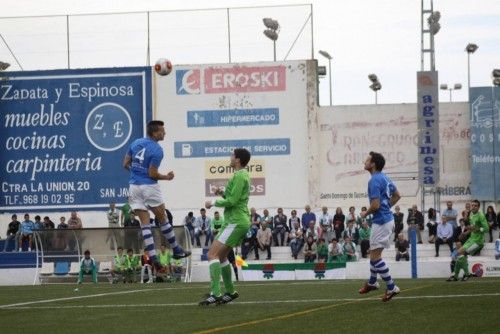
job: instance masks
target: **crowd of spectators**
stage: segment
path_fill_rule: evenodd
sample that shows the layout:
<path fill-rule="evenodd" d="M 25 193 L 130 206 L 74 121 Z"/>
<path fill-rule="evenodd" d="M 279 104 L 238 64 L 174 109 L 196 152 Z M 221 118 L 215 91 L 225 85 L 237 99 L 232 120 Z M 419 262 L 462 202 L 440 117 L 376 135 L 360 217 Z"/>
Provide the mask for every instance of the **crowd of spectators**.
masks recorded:
<path fill-rule="evenodd" d="M 306 205 L 301 215 L 295 210 L 290 210 L 290 217 L 279 207 L 273 216 L 266 208 L 259 214 L 255 208 L 251 208 L 251 226 L 243 242 L 241 249 L 243 258 L 247 258 L 253 251 L 255 259 L 259 259 L 262 251 L 268 259 L 272 259 L 272 247 L 279 246 L 290 247 L 291 256 L 295 259 L 303 257 L 305 262 L 349 261 L 368 257 L 371 228 L 371 217 L 361 218 L 354 207 L 350 207 L 346 214 L 339 206 L 332 214 L 326 206 L 317 214 L 312 211 L 310 206 Z M 409 236 L 411 231 L 415 230 L 418 243 L 423 243 L 423 233 L 428 233 L 427 242 L 435 244 L 435 257 L 439 256 L 440 246 L 446 244 L 451 251 L 455 241 L 465 242 L 469 233 L 467 228 L 471 211 L 469 203 L 458 213 L 451 202 L 447 202 L 445 210 L 441 213 L 431 208 L 424 215 L 415 204 L 404 213 L 399 206 L 394 206 L 394 238 L 397 260 L 409 260 Z M 14 213 L 7 229 L 7 240 L 4 244 L 4 252 L 9 241 L 14 240 L 16 251 L 26 249 L 30 252 L 33 247 L 33 232 L 39 230 L 62 229 L 83 229 L 82 221 L 75 210 L 67 217 L 61 216 L 57 225 L 47 216 L 43 217 L 36 215 L 32 221 L 27 212 L 21 222 Z M 193 247 L 209 246 L 223 225 L 222 215 L 216 211 L 211 218 L 203 207 L 197 216 L 190 211 L 184 219 L 184 224 L 187 229 Z M 112 202 L 106 214 L 109 227 L 139 227 L 140 223 L 127 203 L 119 208 Z M 488 206 L 485 215 L 490 227 L 486 242 L 493 242 L 495 232 L 500 225 L 500 212 L 497 214 L 492 206 Z M 53 240 L 54 249 L 60 249 L 67 245 L 62 236 Z M 167 209 L 167 217 L 172 221 L 172 215 Z M 408 234 L 403 234 L 406 224 Z M 150 223 L 157 224 L 153 217 Z M 366 211 L 366 207 L 362 207 L 360 211 Z"/>
<path fill-rule="evenodd" d="M 299 216 L 296 210 L 291 210 L 289 218 L 284 212 L 282 208 L 278 208 L 274 216 L 265 208 L 260 215 L 255 208 L 251 208 L 251 226 L 243 242 L 241 249 L 242 257 L 246 260 L 253 251 L 255 260 L 260 259 L 261 251 L 265 254 L 267 260 L 272 259 L 272 247 L 281 246 L 290 247 L 291 256 L 296 259 L 302 255 L 305 262 L 355 261 L 360 258 L 367 258 L 370 246 L 371 221 L 372 217 L 361 218 L 354 207 L 350 207 L 346 215 L 339 206 L 332 215 L 328 208 L 324 206 L 318 214 L 312 212 L 310 206 L 306 205 L 303 213 Z M 409 238 L 412 230 L 416 231 L 417 243 L 422 244 L 424 239 L 422 234 L 428 232 L 427 242 L 435 245 L 435 257 L 439 256 L 440 245 L 446 244 L 452 250 L 454 241 L 459 240 L 463 242 L 468 238 L 467 226 L 469 226 L 470 204 L 466 203 L 459 217 L 457 210 L 453 208 L 453 202 L 447 202 L 446 208 L 441 214 L 431 207 L 424 215 L 415 204 L 404 213 L 399 206 L 395 206 L 393 212 L 395 224 L 393 232 L 397 261 L 410 259 L 409 250 Z M 192 245 L 201 247 L 200 236 L 205 234 L 205 248 L 213 241 L 214 224 L 203 208 L 197 218 L 190 211 L 184 220 L 184 224 L 190 232 Z M 496 214 L 493 207 L 489 206 L 486 211 L 487 220 L 490 226 L 489 242 L 493 242 L 493 236 L 494 232 L 500 224 L 500 213 Z M 362 207 L 360 211 L 366 211 L 367 207 Z M 406 224 L 407 233 L 403 233 Z"/>

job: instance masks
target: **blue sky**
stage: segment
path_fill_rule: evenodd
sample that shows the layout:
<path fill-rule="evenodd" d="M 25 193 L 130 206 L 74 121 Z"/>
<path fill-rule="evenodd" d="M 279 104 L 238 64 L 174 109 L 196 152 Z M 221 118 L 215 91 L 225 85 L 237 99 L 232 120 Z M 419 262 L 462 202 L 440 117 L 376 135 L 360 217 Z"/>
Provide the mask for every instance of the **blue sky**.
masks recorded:
<path fill-rule="evenodd" d="M 316 51 L 326 49 L 333 57 L 333 104 L 368 104 L 374 101 L 373 92 L 369 90 L 368 74 L 373 72 L 379 76 L 383 86 L 378 103 L 411 103 L 416 101 L 416 72 L 420 67 L 420 0 L 376 0 L 261 1 L 193 0 L 149 1 L 117 0 L 113 1 L 93 0 L 80 1 L 72 0 L 2 0 L 1 16 L 45 15 L 232 7 L 278 4 L 313 4 L 315 56 L 323 66 L 328 64 Z M 480 48 L 471 58 L 471 86 L 491 85 L 491 70 L 500 67 L 500 0 L 434 0 L 434 8 L 442 13 L 441 30 L 436 37 L 436 63 L 441 83 L 462 83 L 464 89 L 453 93 L 453 101 L 466 101 L 467 56 L 463 49 L 468 42 L 475 42 Z M 73 67 L 128 66 L 144 65 L 146 61 L 145 16 L 139 14 L 117 17 L 71 17 L 70 31 L 71 59 Z M 225 11 L 157 13 L 151 16 L 152 45 L 151 58 L 168 57 L 176 64 L 228 62 L 226 15 Z M 270 16 L 278 20 L 282 26 L 277 46 L 277 58 L 282 60 L 309 14 L 309 6 L 231 11 L 231 40 L 233 61 L 272 61 L 272 44 L 262 34 L 262 17 Z M 0 19 L 0 30 L 26 69 L 66 68 L 65 17 L 41 19 Z M 287 59 L 303 59 L 311 57 L 311 27 L 307 25 Z M 328 81 L 325 77 L 320 84 L 320 100 L 322 105 L 328 104 Z M 0 41 L 0 58 L 13 64 L 12 69 L 18 69 L 5 46 Z M 442 92 L 441 101 L 448 101 L 448 92 Z"/>

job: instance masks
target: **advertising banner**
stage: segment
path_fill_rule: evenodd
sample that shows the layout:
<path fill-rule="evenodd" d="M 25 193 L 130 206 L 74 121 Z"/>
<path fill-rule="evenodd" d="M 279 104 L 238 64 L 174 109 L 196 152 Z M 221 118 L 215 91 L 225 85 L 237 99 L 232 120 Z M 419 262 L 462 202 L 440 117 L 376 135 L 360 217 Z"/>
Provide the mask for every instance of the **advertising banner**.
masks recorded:
<path fill-rule="evenodd" d="M 224 186 L 232 175 L 232 171 L 228 172 L 230 156 L 235 148 L 242 147 L 247 149 L 253 154 L 249 166 L 252 185 L 249 207 L 302 207 L 308 200 L 308 105 L 307 101 L 308 79 L 306 61 L 288 61 L 282 62 L 204 65 L 176 65 L 171 75 L 154 77 L 156 102 L 155 117 L 165 121 L 167 133 L 165 141 L 160 142 L 165 152 L 164 169 L 175 171 L 175 178 L 170 182 L 161 183 L 168 207 L 174 211 L 200 207 L 208 197 L 213 197 L 213 189 L 218 186 Z"/>
<path fill-rule="evenodd" d="M 0 82 L 0 143 L 3 152 L 0 156 L 1 186 L 0 211 L 35 210 L 55 210 L 67 208 L 89 208 L 107 207 L 110 202 L 125 202 L 128 195 L 128 173 L 122 166 L 122 161 L 129 144 L 133 139 L 144 136 L 144 124 L 150 116 L 151 104 L 151 68 L 116 68 L 108 69 L 26 72 L 10 72 L 7 79 Z"/>
<path fill-rule="evenodd" d="M 417 72 L 417 110 L 418 132 L 418 155 L 419 157 L 418 164 L 419 186 L 434 187 L 439 185 L 440 170 L 439 121 L 439 107 L 438 72 L 434 71 L 427 71 L 423 72 Z"/>
<path fill-rule="evenodd" d="M 470 113 L 471 135 L 471 185 L 472 195 L 479 200 L 500 200 L 500 87 L 474 87 L 470 89 Z"/>

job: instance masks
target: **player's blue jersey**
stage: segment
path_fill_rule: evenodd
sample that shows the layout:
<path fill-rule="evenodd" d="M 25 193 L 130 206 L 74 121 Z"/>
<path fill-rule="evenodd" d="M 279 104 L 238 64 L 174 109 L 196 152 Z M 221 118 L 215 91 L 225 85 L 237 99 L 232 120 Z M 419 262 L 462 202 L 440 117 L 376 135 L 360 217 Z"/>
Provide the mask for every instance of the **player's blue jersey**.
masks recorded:
<path fill-rule="evenodd" d="M 149 138 L 141 138 L 134 141 L 130 146 L 128 153 L 132 159 L 130 170 L 130 184 L 140 185 L 147 184 L 156 184 L 157 180 L 150 178 L 148 171 L 150 166 L 159 167 L 163 158 L 163 151 L 160 145 L 155 141 Z"/>
<path fill-rule="evenodd" d="M 393 214 L 390 209 L 391 207 L 390 203 L 390 199 L 397 190 L 396 186 L 393 183 L 385 174 L 380 172 L 375 172 L 377 173 L 372 174 L 371 178 L 368 184 L 368 196 L 370 201 L 378 198 L 380 201 L 380 207 L 373 215 L 372 223 L 379 224 L 384 224 L 394 220 Z"/>

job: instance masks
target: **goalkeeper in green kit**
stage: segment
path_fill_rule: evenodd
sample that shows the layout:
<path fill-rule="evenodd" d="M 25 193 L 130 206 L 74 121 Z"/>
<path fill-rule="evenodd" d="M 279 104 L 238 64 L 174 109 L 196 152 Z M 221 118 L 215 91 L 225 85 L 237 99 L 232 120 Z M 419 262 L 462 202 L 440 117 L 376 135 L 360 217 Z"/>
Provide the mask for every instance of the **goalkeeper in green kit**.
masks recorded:
<path fill-rule="evenodd" d="M 209 250 L 208 255 L 211 284 L 211 293 L 198 305 L 224 304 L 228 303 L 239 297 L 238 293 L 235 290 L 232 279 L 232 267 L 227 258 L 228 255 L 232 248 L 240 245 L 250 227 L 250 214 L 248 208 L 248 203 L 250 191 L 250 178 L 248 172 L 245 168 L 250 160 L 250 152 L 243 148 L 237 148 L 231 156 L 231 165 L 234 169 L 233 177 L 229 181 L 224 191 L 218 188 L 214 191 L 216 195 L 222 195 L 222 199 L 206 202 L 205 206 L 208 210 L 213 206 L 224 208 L 224 225 L 217 235 Z M 221 292 L 220 279 L 222 275 L 225 289 L 225 293 L 223 296 Z"/>
<path fill-rule="evenodd" d="M 458 251 L 458 257 L 455 266 L 458 266 L 458 271 L 462 268 L 466 274 L 468 273 L 468 266 L 467 255 L 474 255 L 482 249 L 484 245 L 484 234 L 489 231 L 489 226 L 483 213 L 479 211 L 480 203 L 477 199 L 471 202 L 471 209 L 472 213 L 469 219 L 470 223 L 469 230 L 471 233 L 469 238 Z M 457 270 L 456 273 L 451 279 L 456 280 L 458 275 Z M 469 276 L 465 274 L 463 280 L 467 280 Z"/>

